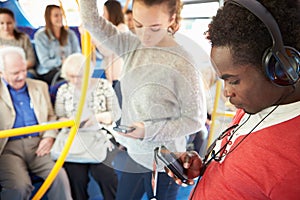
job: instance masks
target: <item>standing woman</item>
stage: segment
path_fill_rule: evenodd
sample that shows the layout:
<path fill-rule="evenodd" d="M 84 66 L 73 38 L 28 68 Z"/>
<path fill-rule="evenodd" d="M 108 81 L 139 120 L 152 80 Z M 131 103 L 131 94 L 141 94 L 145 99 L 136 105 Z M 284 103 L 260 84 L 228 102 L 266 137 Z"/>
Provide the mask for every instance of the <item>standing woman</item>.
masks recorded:
<path fill-rule="evenodd" d="M 20 47 L 25 51 L 27 68 L 28 70 L 33 68 L 36 62 L 35 57 L 34 51 L 29 38 L 26 34 L 21 32 L 17 30 L 15 26 L 15 22 L 14 13 L 10 10 L 6 8 L 0 8 L 0 46 L 15 46 Z"/>
<path fill-rule="evenodd" d="M 108 50 L 105 50 L 101 45 L 96 43 L 97 47 L 102 55 L 103 55 L 103 64 L 105 67 L 105 75 L 107 80 L 111 83 L 112 83 L 113 87 L 115 86 L 121 75 L 123 63 L 123 60 L 112 52 Z M 115 0 L 109 0 L 104 3 L 103 12 L 103 17 L 117 27 L 118 30 L 122 32 L 129 31 L 128 27 L 127 26 L 124 22 L 124 16 L 120 2 L 119 2 Z"/>
<path fill-rule="evenodd" d="M 68 29 L 63 26 L 62 17 L 62 11 L 60 7 L 56 5 L 48 5 L 46 8 L 44 17 L 45 17 L 46 26 L 38 30 L 34 37 L 36 47 L 36 51 L 39 62 L 39 66 L 37 68 L 37 72 L 40 77 L 40 79 L 46 81 L 50 85 L 55 74 L 59 71 L 62 64 L 66 57 L 73 53 L 78 53 L 81 51 L 78 39 L 74 31 Z"/>
<path fill-rule="evenodd" d="M 80 0 L 81 12 L 84 27 L 91 33 L 93 38 L 101 42 L 107 48 L 113 51 L 124 59 L 123 72 L 120 80 L 122 95 L 122 124 L 136 127 L 133 132 L 125 134 L 120 133 L 114 135 L 118 142 L 127 148 L 129 158 L 124 166 L 118 186 L 116 199 L 141 199 L 145 191 L 150 200 L 153 196 L 160 200 L 175 200 L 179 188 L 164 171 L 162 163 L 158 163 L 156 168 L 158 172 L 157 191 L 152 186 L 152 174 L 154 170 L 154 148 L 164 145 L 172 151 L 178 151 L 186 149 L 186 136 L 205 128 L 206 109 L 203 85 L 200 73 L 196 68 L 187 52 L 175 42 L 173 35 L 179 27 L 181 4 L 180 0 L 133 0 L 133 14 L 136 30 L 136 36 L 130 32 L 120 32 L 110 23 L 98 14 L 96 0 Z"/>

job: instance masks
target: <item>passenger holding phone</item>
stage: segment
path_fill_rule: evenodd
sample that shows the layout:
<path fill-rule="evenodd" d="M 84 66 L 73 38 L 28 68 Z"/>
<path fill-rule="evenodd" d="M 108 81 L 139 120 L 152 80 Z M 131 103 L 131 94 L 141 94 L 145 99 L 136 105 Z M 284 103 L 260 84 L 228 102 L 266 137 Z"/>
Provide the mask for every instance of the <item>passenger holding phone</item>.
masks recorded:
<path fill-rule="evenodd" d="M 196 154 L 189 155 L 183 154 L 180 158 L 188 173 L 190 179 L 201 176 L 190 199 L 221 200 L 225 199 L 268 200 L 298 200 L 300 196 L 300 154 L 295 152 L 300 152 L 300 83 L 299 79 L 300 75 L 300 1 L 264 0 L 259 1 L 239 0 L 228 0 L 213 19 L 209 27 L 208 34 L 212 45 L 211 58 L 218 74 L 225 82 L 224 93 L 231 103 L 239 108 L 231 126 L 219 136 L 215 144 L 209 148 L 207 156 L 203 160 Z"/>
<path fill-rule="evenodd" d="M 88 134 L 96 135 L 95 139 L 106 141 L 103 145 L 111 147 L 112 145 L 100 129 L 101 125 L 110 125 L 114 120 L 119 118 L 120 113 L 112 110 L 112 106 L 117 106 L 118 102 L 113 89 L 110 83 L 104 79 L 94 79 L 89 82 L 89 86 L 87 94 L 86 103 L 83 112 L 82 120 L 79 127 L 78 134 L 82 132 L 81 137 Z M 108 160 L 110 159 L 111 154 L 109 151 L 106 156 L 107 148 L 103 148 L 105 152 L 94 152 L 90 146 L 86 151 L 92 154 L 104 154 L 107 159 L 102 162 L 97 162 L 89 163 L 80 161 L 82 160 L 70 161 L 66 160 L 64 167 L 66 170 L 69 177 L 73 199 L 83 200 L 88 198 L 87 190 L 89 181 L 89 172 L 98 184 L 105 199 L 114 199 L 116 194 L 117 184 L 117 177 Z M 64 120 L 74 118 L 78 106 L 83 77 L 82 71 L 85 65 L 85 56 L 80 53 L 75 53 L 67 57 L 62 67 L 62 77 L 65 78 L 68 82 L 59 87 L 57 94 L 55 105 L 55 111 L 57 116 L 60 120 Z M 59 134 L 63 134 L 67 131 L 63 129 Z M 80 148 L 78 146 L 72 147 L 73 148 Z M 79 143 L 74 143 L 78 145 Z"/>
<path fill-rule="evenodd" d="M 134 0 L 133 5 L 133 15 L 136 29 L 136 36 L 130 32 L 120 32 L 106 20 L 98 14 L 96 0 L 80 0 L 80 9 L 84 27 L 90 32 L 93 38 L 123 58 L 124 62 L 122 75 L 120 80 L 123 100 L 121 124 L 136 128 L 131 133 L 120 133 L 115 135 L 118 142 L 126 147 L 130 157 L 126 163 L 122 173 L 117 192 L 117 199 L 140 199 L 146 191 L 149 199 L 154 196 L 151 186 L 151 179 L 153 167 L 154 149 L 163 144 L 173 151 L 186 150 L 186 136 L 196 132 L 205 127 L 206 113 L 205 97 L 200 73 L 190 58 L 191 56 L 179 45 L 175 41 L 173 36 L 179 27 L 181 4 L 180 0 Z M 175 199 L 179 187 L 168 177 L 160 164 L 158 170 L 160 171 L 158 179 L 157 199 Z"/>

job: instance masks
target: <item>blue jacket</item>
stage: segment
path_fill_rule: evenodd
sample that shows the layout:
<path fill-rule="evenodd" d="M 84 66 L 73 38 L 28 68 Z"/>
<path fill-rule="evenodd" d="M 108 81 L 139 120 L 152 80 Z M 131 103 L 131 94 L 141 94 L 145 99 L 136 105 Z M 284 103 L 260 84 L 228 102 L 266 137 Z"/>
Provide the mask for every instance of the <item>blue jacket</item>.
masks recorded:
<path fill-rule="evenodd" d="M 66 45 L 64 46 L 60 46 L 59 42 L 54 36 L 51 32 L 50 35 L 50 40 L 46 34 L 45 29 L 44 27 L 40 29 L 35 33 L 34 38 L 36 53 L 38 58 L 39 64 L 37 68 L 37 73 L 41 75 L 48 73 L 51 70 L 62 65 L 62 57 L 63 59 L 74 53 L 76 53 L 81 52 L 81 51 L 78 38 L 73 30 L 68 29 L 68 41 Z"/>

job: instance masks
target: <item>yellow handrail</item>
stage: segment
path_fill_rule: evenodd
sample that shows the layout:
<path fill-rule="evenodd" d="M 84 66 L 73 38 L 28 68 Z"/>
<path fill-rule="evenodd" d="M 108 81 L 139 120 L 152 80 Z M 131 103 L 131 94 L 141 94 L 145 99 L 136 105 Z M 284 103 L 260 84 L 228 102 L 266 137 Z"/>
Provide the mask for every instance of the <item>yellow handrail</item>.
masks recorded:
<path fill-rule="evenodd" d="M 213 138 L 214 138 L 216 122 L 216 118 L 222 116 L 226 117 L 230 117 L 232 118 L 235 114 L 235 112 L 231 112 L 227 111 L 223 112 L 218 112 L 218 108 L 219 102 L 221 96 L 222 88 L 222 82 L 221 80 L 217 80 L 216 85 L 216 90 L 215 97 L 214 101 L 213 110 L 211 114 L 211 121 L 212 121 L 210 126 L 210 130 L 208 139 L 207 148 L 209 147 L 212 142 Z"/>
<path fill-rule="evenodd" d="M 129 4 L 131 0 L 126 0 L 125 4 L 123 8 L 123 12 L 125 15 L 126 10 L 127 11 Z"/>
<path fill-rule="evenodd" d="M 75 126 L 72 126 L 69 136 L 63 149 L 61 154 L 47 178 L 33 198 L 33 200 L 39 200 L 43 196 L 54 180 L 57 175 L 63 164 L 74 139 L 78 129 L 80 120 L 82 113 L 86 96 L 87 91 L 90 68 L 90 64 L 91 44 L 91 38 L 88 32 L 86 31 L 85 30 L 84 37 L 83 36 L 84 40 L 83 52 L 86 57 L 86 63 L 84 73 L 83 85 L 81 91 L 81 95 L 77 112 L 75 118 Z"/>
<path fill-rule="evenodd" d="M 209 147 L 212 142 L 212 141 L 214 137 L 215 123 L 217 110 L 218 108 L 219 101 L 221 94 L 221 90 L 222 84 L 220 80 L 219 79 L 216 83 L 216 90 L 214 102 L 213 109 L 211 115 L 211 121 L 212 121 L 210 126 L 210 130 L 208 140 L 207 147 Z"/>
<path fill-rule="evenodd" d="M 63 4 L 61 0 L 59 0 L 59 4 L 61 5 L 59 5 L 62 11 L 63 18 L 65 22 L 65 26 L 68 27 L 67 19 L 66 16 L 65 11 L 63 7 Z"/>
<path fill-rule="evenodd" d="M 41 199 L 54 180 L 62 166 L 68 153 L 78 129 L 80 120 L 82 114 L 88 86 L 88 83 L 90 71 L 91 58 L 90 60 L 91 52 L 91 38 L 88 32 L 86 30 L 83 37 L 82 36 L 83 43 L 82 47 L 83 53 L 86 57 L 86 63 L 84 72 L 83 85 L 81 91 L 81 95 L 76 115 L 74 120 L 70 120 L 58 122 L 53 122 L 45 123 L 38 125 L 30 126 L 26 127 L 0 131 L 0 138 L 4 138 L 14 136 L 33 133 L 34 132 L 42 132 L 47 130 L 58 129 L 66 127 L 71 127 L 69 136 L 64 147 L 60 156 L 56 162 L 53 168 L 44 182 L 33 198 L 33 200 L 37 200 Z"/>
<path fill-rule="evenodd" d="M 216 112 L 215 115 L 216 113 L 216 117 L 223 117 L 221 116 L 225 117 L 229 117 L 233 118 L 235 114 L 235 112 L 230 111 L 226 111 L 222 113 Z"/>
<path fill-rule="evenodd" d="M 57 122 L 44 124 L 31 126 L 20 128 L 11 129 L 7 130 L 0 131 L 0 138 L 3 138 L 15 136 L 32 133 L 35 132 L 42 132 L 47 130 L 58 129 L 65 127 L 70 127 L 75 125 L 75 121 L 73 120 L 69 120 L 67 121 Z"/>

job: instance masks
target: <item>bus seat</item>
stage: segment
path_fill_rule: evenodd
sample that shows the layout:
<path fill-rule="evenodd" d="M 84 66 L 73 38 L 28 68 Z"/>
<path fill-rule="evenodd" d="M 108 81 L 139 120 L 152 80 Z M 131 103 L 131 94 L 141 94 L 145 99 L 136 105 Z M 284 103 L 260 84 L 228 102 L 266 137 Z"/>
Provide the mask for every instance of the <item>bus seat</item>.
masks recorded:
<path fill-rule="evenodd" d="M 42 184 L 43 184 L 44 180 L 40 177 L 36 176 L 32 174 L 30 174 L 31 179 L 32 183 L 33 187 L 34 185 L 34 191 L 33 189 L 32 194 L 30 198 L 31 200 L 39 189 Z M 48 200 L 47 195 L 46 197 L 46 193 L 42 198 L 41 200 Z M 0 184 L 0 186 L 0 200 L 1 200 L 1 194 L 2 188 Z"/>

